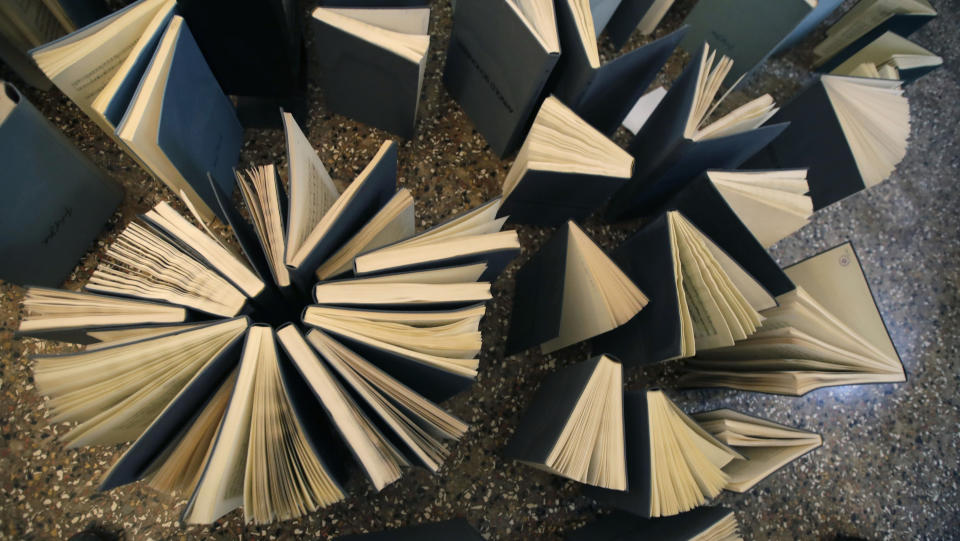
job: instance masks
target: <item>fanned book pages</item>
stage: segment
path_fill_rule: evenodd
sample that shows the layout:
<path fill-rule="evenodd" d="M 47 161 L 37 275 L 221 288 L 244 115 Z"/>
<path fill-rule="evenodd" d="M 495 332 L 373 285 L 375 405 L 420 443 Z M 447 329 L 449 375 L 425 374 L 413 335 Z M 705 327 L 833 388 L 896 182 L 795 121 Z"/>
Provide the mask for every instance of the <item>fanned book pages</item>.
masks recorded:
<path fill-rule="evenodd" d="M 557 370 L 546 378 L 537 391 L 506 448 L 504 454 L 537 468 L 583 483 L 620 491 L 627 490 L 627 461 L 634 456 L 625 453 L 624 414 L 622 383 L 622 365 L 618 362 L 604 355 Z"/>
<path fill-rule="evenodd" d="M 829 74 L 900 80 L 906 84 L 939 67 L 944 63 L 942 58 L 892 31 L 887 31 L 865 46 L 831 70 Z"/>
<path fill-rule="evenodd" d="M 812 204 L 807 193 L 806 170 L 730 171 L 711 170 L 706 172 L 693 180 L 668 200 L 661 209 L 678 211 L 722 250 L 736 261 L 772 295 L 780 295 L 793 290 L 795 286 L 768 252 L 767 248 L 806 224 L 812 212 Z"/>
<path fill-rule="evenodd" d="M 428 31 L 430 8 L 351 8 L 317 7 L 312 13 L 312 21 L 316 29 L 315 50 L 326 102 L 331 111 L 338 113 L 407 138 L 413 137 L 430 39 Z"/>
<path fill-rule="evenodd" d="M 804 89 L 777 113 L 770 121 L 791 123 L 782 135 L 746 163 L 745 168 L 757 169 L 806 167 L 814 210 L 818 210 L 857 192 L 873 186 L 888 178 L 905 155 L 910 133 L 910 116 L 908 100 L 903 94 L 900 81 L 831 75 L 823 75 Z"/>
<path fill-rule="evenodd" d="M 632 174 L 633 158 L 613 142 L 596 130 L 556 98 L 551 96 L 544 101 L 520 150 L 503 183 L 503 202 L 498 215 L 509 217 L 509 222 L 544 225 L 555 225 L 570 219 L 584 218 L 604 203 Z"/>
<path fill-rule="evenodd" d="M 584 492 L 601 503 L 644 517 L 671 517 L 703 505 L 722 491 L 729 479 L 722 469 L 733 460 L 743 457 L 713 437 L 682 411 L 659 389 L 623 392 L 623 418 L 621 427 L 626 437 L 627 484 L 625 488 L 615 489 L 593 486 L 586 487 Z M 619 390 L 607 389 L 609 394 L 619 394 Z"/>
<path fill-rule="evenodd" d="M 735 492 L 746 492 L 771 474 L 793 461 L 822 445 L 822 436 L 812 432 L 790 427 L 728 409 L 721 409 L 694 414 L 691 416 L 699 425 L 723 443 L 733 448 L 742 455 L 743 459 L 732 460 L 723 470 L 730 477 L 725 489 Z"/>
<path fill-rule="evenodd" d="M 0 279 L 22 285 L 56 286 L 66 279 L 89 248 L 123 198 L 122 188 L 93 163 L 28 101 L 13 85 L 0 80 L 0 159 L 5 166 L 0 194 Z"/>
<path fill-rule="evenodd" d="M 446 540 L 469 541 L 482 541 L 484 538 L 465 520 L 461 518 L 439 522 L 419 524 L 412 526 L 362 534 L 345 535 L 333 538 L 337 541 L 429 541 Z"/>
<path fill-rule="evenodd" d="M 734 64 L 725 77 L 725 86 L 733 86 L 744 76 L 751 73 L 769 57 L 777 47 L 818 6 L 818 0 L 735 0 L 723 2 L 708 0 L 699 0 L 686 16 L 683 23 L 691 28 L 679 46 L 692 53 L 699 50 L 703 42 L 708 41 L 715 47 L 718 53 L 730 57 Z"/>
<path fill-rule="evenodd" d="M 565 541 L 627 541 L 637 539 L 662 539 L 674 541 L 741 541 L 736 515 L 732 510 L 719 507 L 700 507 L 674 516 L 653 519 L 640 517 L 620 511 L 599 518 L 573 531 L 565 537 Z"/>
<path fill-rule="evenodd" d="M 617 49 L 621 49 L 636 29 L 641 35 L 648 36 L 653 33 L 673 4 L 675 0 L 622 0 L 606 26 L 606 31 L 609 39 Z"/>
<path fill-rule="evenodd" d="M 815 58 L 814 67 L 821 71 L 829 72 L 879 37 L 889 31 L 907 38 L 915 31 L 937 16 L 937 12 L 927 0 L 861 0 L 827 30 L 825 39 L 813 49 Z"/>
<path fill-rule="evenodd" d="M 76 343 L 95 342 L 88 331 L 99 329 L 113 329 L 182 323 L 187 319 L 187 313 L 184 308 L 165 304 L 86 293 L 38 287 L 28 287 L 22 305 L 22 313 L 18 335 L 67 340 Z"/>
<path fill-rule="evenodd" d="M 613 254 L 613 259 L 636 286 L 652 295 L 650 304 L 629 322 L 595 339 L 593 343 L 595 351 L 607 351 L 630 363 L 652 363 L 665 360 L 689 357 L 703 350 L 729 346 L 752 335 L 765 319 L 758 311 L 774 307 L 776 302 L 769 292 L 736 261 L 676 210 L 660 215 L 623 243 Z"/>
<path fill-rule="evenodd" d="M 607 218 L 618 219 L 649 213 L 687 182 L 707 169 L 735 168 L 780 134 L 786 125 L 761 126 L 776 113 L 777 108 L 771 95 L 763 95 L 737 108 L 718 119 L 711 120 L 713 113 L 727 94 L 715 99 L 733 63 L 730 58 L 720 55 L 705 43 L 673 84 L 629 145 L 628 150 L 635 159 L 634 175 L 614 196 L 607 210 Z"/>
<path fill-rule="evenodd" d="M 56 86 L 149 172 L 179 196 L 183 194 L 206 220 L 213 216 L 216 203 L 207 178 L 209 172 L 224 191 L 233 186 L 231 169 L 238 159 L 243 133 L 232 104 L 220 88 L 182 18 L 175 14 L 175 0 L 141 0 L 98 21 L 31 51 L 33 59 Z"/>
<path fill-rule="evenodd" d="M 637 100 L 656 76 L 688 29 L 682 28 L 662 38 L 635 49 L 607 62 L 602 62 L 599 54 L 598 37 L 593 26 L 592 4 L 591 0 L 559 0 L 557 4 L 558 27 L 562 54 L 548 84 L 548 90 L 568 105 L 588 123 L 605 134 L 612 134 Z"/>
<path fill-rule="evenodd" d="M 517 353 L 538 344 L 542 352 L 548 353 L 610 331 L 632 320 L 648 303 L 647 295 L 572 221 L 561 228 L 517 273 L 516 288 L 510 331 L 507 341 L 507 354 Z"/>
<path fill-rule="evenodd" d="M 779 306 L 764 311 L 765 322 L 759 332 L 731 347 L 699 353 L 697 358 L 689 361 L 681 384 L 686 387 L 727 387 L 745 390 L 798 396 L 825 386 L 906 381 L 904 369 L 877 307 L 852 245 L 846 243 L 784 269 L 798 289 L 778 298 Z"/>
<path fill-rule="evenodd" d="M 494 281 L 507 264 L 519 253 L 520 247 L 516 230 L 500 231 L 507 218 L 496 218 L 501 202 L 499 197 L 477 208 L 462 214 L 409 238 L 360 255 L 354 261 L 354 272 L 360 276 L 413 271 L 481 264 L 486 265 L 478 280 Z"/>
<path fill-rule="evenodd" d="M 520 144 L 542 97 L 544 87 L 560 56 L 560 44 L 553 0 L 459 0 L 455 3 L 452 32 L 443 72 L 443 81 L 451 96 L 456 100 L 496 154 L 502 157 L 515 151 Z"/>

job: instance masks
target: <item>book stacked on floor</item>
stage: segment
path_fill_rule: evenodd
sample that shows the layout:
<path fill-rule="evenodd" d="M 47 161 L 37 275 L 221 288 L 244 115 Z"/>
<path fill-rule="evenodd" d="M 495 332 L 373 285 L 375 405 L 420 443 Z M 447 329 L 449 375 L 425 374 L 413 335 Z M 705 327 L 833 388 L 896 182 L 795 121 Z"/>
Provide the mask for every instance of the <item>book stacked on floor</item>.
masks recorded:
<path fill-rule="evenodd" d="M 742 167 L 752 169 L 807 168 L 807 178 L 814 210 L 818 210 L 857 192 L 873 186 L 888 178 L 905 155 L 910 133 L 910 118 L 909 105 L 898 80 L 830 75 L 822 75 L 802 90 L 770 119 L 771 123 L 790 122 L 782 134 L 744 163 Z"/>
<path fill-rule="evenodd" d="M 313 10 L 311 20 L 316 30 L 314 51 L 327 108 L 334 112 L 407 138 L 413 137 L 426 64 L 430 38 L 428 31 L 430 7 L 359 7 L 318 7 Z"/>
<path fill-rule="evenodd" d="M 720 507 L 699 507 L 690 511 L 673 516 L 653 519 L 640 517 L 620 511 L 599 518 L 575 530 L 565 537 L 566 541 L 627 541 L 637 539 L 666 539 L 678 541 L 740 541 L 739 528 L 734 511 Z"/>
<path fill-rule="evenodd" d="M 660 390 L 624 392 L 622 388 L 622 365 L 605 355 L 559 369 L 546 378 L 531 401 L 505 451 L 506 455 L 543 470 L 586 484 L 586 492 L 603 503 L 646 517 L 672 516 L 703 504 L 720 493 L 729 478 L 721 469 L 740 455 L 714 438 L 683 412 Z"/>
<path fill-rule="evenodd" d="M 222 190 L 229 191 L 233 184 L 232 168 L 237 162 L 243 139 L 243 131 L 233 106 L 214 77 L 183 18 L 176 14 L 175 0 L 139 0 L 125 8 L 59 39 L 32 50 L 30 54 L 40 68 L 63 93 L 149 172 L 197 210 L 205 220 L 211 219 L 218 205 L 206 176 L 210 174 Z"/>
<path fill-rule="evenodd" d="M 729 347 L 702 352 L 685 364 L 687 372 L 679 382 L 684 387 L 728 387 L 737 389 L 799 396 L 825 386 L 906 381 L 904 369 L 875 302 L 852 245 L 845 243 L 786 268 L 785 272 L 797 286 L 795 290 L 778 297 L 779 306 L 762 312 L 765 320 L 759 332 Z"/>
<path fill-rule="evenodd" d="M 712 111 L 721 103 L 725 95 L 714 101 L 722 83 L 733 64 L 730 58 L 720 55 L 705 43 L 673 84 L 626 149 L 636 158 L 632 178 L 614 194 L 606 211 L 607 219 L 620 219 L 648 214 L 687 182 L 708 169 L 726 169 L 739 167 L 746 160 L 777 137 L 785 128 L 786 124 L 762 125 L 776 113 L 777 109 L 772 97 L 764 95 L 745 104 L 718 119 L 710 121 Z"/>
<path fill-rule="evenodd" d="M 489 282 L 519 249 L 514 231 L 500 232 L 504 219 L 496 219 L 498 199 L 414 236 L 410 193 L 395 192 L 396 145 L 388 140 L 371 163 L 341 196 L 291 116 L 283 115 L 288 128 L 290 196 L 285 205 L 273 166 L 258 168 L 248 177 L 238 174 L 253 226 L 242 220 L 228 202 L 222 209 L 232 220 L 243 255 L 238 255 L 163 202 L 128 226 L 109 250 L 83 293 L 28 288 L 20 334 L 91 344 L 82 352 L 36 359 L 35 374 L 39 391 L 49 397 L 54 421 L 80 422 L 62 438 L 70 447 L 133 442 L 100 483 L 103 490 L 144 479 L 152 488 L 188 497 L 184 521 L 208 524 L 241 505 L 246 519 L 261 523 L 297 517 L 347 497 L 344 488 L 352 457 L 377 491 L 398 479 L 407 466 L 420 465 L 436 473 L 468 426 L 435 404 L 468 388 L 476 379 L 482 341 L 479 324 L 491 295 Z M 293 277 L 315 275 L 342 277 L 315 285 L 311 306 Z M 299 243 L 306 266 L 286 266 L 290 238 Z M 335 263 L 325 265 L 320 249 Z"/>

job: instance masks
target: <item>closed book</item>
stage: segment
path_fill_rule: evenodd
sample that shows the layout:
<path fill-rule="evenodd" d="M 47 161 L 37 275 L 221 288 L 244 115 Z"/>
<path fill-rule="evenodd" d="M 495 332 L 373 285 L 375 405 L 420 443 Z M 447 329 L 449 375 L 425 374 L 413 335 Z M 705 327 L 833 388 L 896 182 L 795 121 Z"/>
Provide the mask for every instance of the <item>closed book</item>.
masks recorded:
<path fill-rule="evenodd" d="M 19 284 L 57 286 L 66 278 L 100 232 L 122 199 L 122 189 L 92 163 L 63 135 L 39 113 L 13 85 L 1 81 L 3 92 L 0 96 L 0 152 L 6 171 L 0 199 L 0 229 L 3 233 L 0 243 L 0 279 Z"/>

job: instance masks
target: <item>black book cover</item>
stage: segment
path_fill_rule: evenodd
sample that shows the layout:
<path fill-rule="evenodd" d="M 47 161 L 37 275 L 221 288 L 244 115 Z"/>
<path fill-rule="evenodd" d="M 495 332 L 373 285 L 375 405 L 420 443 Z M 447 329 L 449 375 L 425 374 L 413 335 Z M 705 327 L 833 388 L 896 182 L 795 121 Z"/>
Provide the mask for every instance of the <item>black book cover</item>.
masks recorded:
<path fill-rule="evenodd" d="M 409 139 L 414 134 L 420 86 L 420 65 L 382 47 L 327 23 L 311 17 L 315 29 L 314 60 L 320 67 L 320 81 L 328 108 L 332 111 Z"/>
<path fill-rule="evenodd" d="M 14 337 L 29 337 L 47 340 L 58 341 L 82 345 L 96 344 L 102 341 L 91 336 L 89 332 L 106 331 L 115 331 L 139 329 L 158 329 L 164 327 L 175 327 L 187 324 L 203 322 L 195 317 L 195 313 L 185 308 L 187 315 L 183 321 L 174 323 L 142 323 L 126 325 L 91 327 L 87 326 L 63 327 L 53 329 L 22 332 L 18 330 L 14 332 Z M 141 302 L 150 303 L 151 301 L 136 299 Z M 154 303 L 167 306 L 163 303 Z"/>
<path fill-rule="evenodd" d="M 664 213 L 646 225 L 617 248 L 611 257 L 625 274 L 632 280 L 641 291 L 652 292 L 649 303 L 633 318 L 623 325 L 593 339 L 593 352 L 608 352 L 620 358 L 625 363 L 649 364 L 680 356 L 682 352 L 682 333 L 679 303 L 676 286 L 676 272 L 671 245 L 671 233 L 667 214 Z"/>
<path fill-rule="evenodd" d="M 301 34 L 299 19 L 299 3 L 294 0 L 177 0 L 180 12 L 196 37 L 197 43 L 225 94 L 277 98 L 303 94 L 305 87 Z"/>
<path fill-rule="evenodd" d="M 520 144 L 543 97 L 543 89 L 560 55 L 546 51 L 537 39 L 505 0 L 458 0 L 454 13 L 454 26 L 448 50 L 443 76 L 444 83 L 453 98 L 457 101 L 496 154 L 502 157 L 513 152 Z"/>
<path fill-rule="evenodd" d="M 567 0 L 557 2 L 558 23 L 563 53 L 548 84 L 554 93 L 582 118 L 604 134 L 612 134 L 620 125 L 624 118 L 654 79 L 689 28 L 683 27 L 666 36 L 627 53 L 596 68 L 591 67 L 577 29 Z"/>
<path fill-rule="evenodd" d="M 601 358 L 597 357 L 565 367 L 549 375 L 544 379 L 526 410 L 523 414 L 512 437 L 503 452 L 505 456 L 532 463 L 544 464 L 557 441 Z"/>
<path fill-rule="evenodd" d="M 894 14 L 884 21 L 842 49 L 816 68 L 816 71 L 827 73 L 834 69 L 885 33 L 891 31 L 903 37 L 907 37 L 937 16 L 933 15 L 923 14 Z"/>
<path fill-rule="evenodd" d="M 637 27 L 644 16 L 654 4 L 655 0 L 622 0 L 605 29 L 608 37 L 617 50 L 622 48 Z"/>
<path fill-rule="evenodd" d="M 483 541 L 483 537 L 462 518 L 458 518 L 441 522 L 422 524 L 407 527 L 364 534 L 354 534 L 337 537 L 335 541 L 468 541 Z"/>
<path fill-rule="evenodd" d="M 246 332 L 239 334 L 213 359 L 202 368 L 163 410 L 160 414 L 131 446 L 127 450 L 110 470 L 97 489 L 103 491 L 136 481 L 144 476 L 168 447 L 179 442 L 178 435 L 186 431 L 233 369 L 238 365 L 245 343 Z"/>
<path fill-rule="evenodd" d="M 779 296 L 796 288 L 776 262 L 743 223 L 716 188 L 705 172 L 672 197 L 661 207 L 660 211 L 678 210 L 702 232 L 736 261 L 773 296 Z"/>
<path fill-rule="evenodd" d="M 651 464 L 650 441 L 651 437 L 647 401 L 647 391 L 626 391 L 623 396 L 624 418 L 624 427 L 626 444 L 628 491 L 619 491 L 593 486 L 584 487 L 585 494 L 595 499 L 602 504 L 611 506 L 640 516 L 649 517 L 651 500 Z"/>
<path fill-rule="evenodd" d="M 566 541 L 628 541 L 639 539 L 686 541 L 694 539 L 734 511 L 720 507 L 699 507 L 690 511 L 669 517 L 662 517 L 654 519 L 639 517 L 620 511 L 602 517 L 572 532 L 566 537 Z"/>
<path fill-rule="evenodd" d="M 790 122 L 789 127 L 778 137 L 745 163 L 742 167 L 752 169 L 808 168 L 807 178 L 814 210 L 819 210 L 854 193 L 863 190 L 865 186 L 854 158 L 822 82 L 818 79 L 809 85 L 776 113 L 767 123 Z"/>
<path fill-rule="evenodd" d="M 104 227 L 123 197 L 121 186 L 108 177 L 32 106 L 13 85 L 0 81 L 4 95 L 0 96 L 0 110 L 9 105 L 9 114 L 0 113 L 0 157 L 5 169 L 0 198 L 0 279 L 22 285 L 58 286 L 67 277 Z"/>
<path fill-rule="evenodd" d="M 509 216 L 507 223 L 529 224 L 547 226 L 556 226 L 568 220 L 577 220 L 585 218 L 602 205 L 622 186 L 626 179 L 580 173 L 568 173 L 556 171 L 528 170 L 504 200 L 498 212 L 498 216 Z"/>
<path fill-rule="evenodd" d="M 561 320 L 565 277 L 566 256 L 569 236 L 569 226 L 563 226 L 516 272 L 515 292 L 505 355 L 510 356 L 557 337 Z"/>

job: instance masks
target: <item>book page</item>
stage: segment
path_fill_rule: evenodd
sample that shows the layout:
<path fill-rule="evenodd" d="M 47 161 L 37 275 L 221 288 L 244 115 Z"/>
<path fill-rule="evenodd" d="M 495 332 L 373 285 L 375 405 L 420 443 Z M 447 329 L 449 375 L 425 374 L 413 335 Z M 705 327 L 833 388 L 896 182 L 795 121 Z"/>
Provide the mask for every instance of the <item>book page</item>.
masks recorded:
<path fill-rule="evenodd" d="M 292 114 L 284 112 L 283 119 L 287 149 L 289 177 L 289 213 L 286 248 L 286 261 L 289 266 L 293 257 L 312 230 L 316 227 L 339 196 L 339 192 L 316 152 L 296 122 Z"/>

